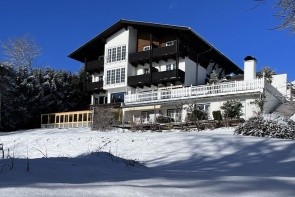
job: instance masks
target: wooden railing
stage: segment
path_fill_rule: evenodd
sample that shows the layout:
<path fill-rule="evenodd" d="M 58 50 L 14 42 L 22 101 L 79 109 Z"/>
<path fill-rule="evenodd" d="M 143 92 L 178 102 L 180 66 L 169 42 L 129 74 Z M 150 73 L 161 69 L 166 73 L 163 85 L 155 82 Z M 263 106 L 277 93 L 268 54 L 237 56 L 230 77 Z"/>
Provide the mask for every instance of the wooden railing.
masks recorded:
<path fill-rule="evenodd" d="M 125 95 L 125 105 L 129 105 L 150 102 L 163 102 L 168 101 L 188 99 L 195 98 L 210 97 L 215 96 L 248 92 L 258 91 L 262 92 L 265 87 L 265 83 L 268 83 L 263 79 L 258 79 L 251 81 L 241 81 L 227 82 L 211 85 L 192 86 L 188 87 L 174 88 L 161 89 L 147 92 Z"/>
<path fill-rule="evenodd" d="M 91 73 L 96 72 L 103 71 L 104 67 L 104 60 L 102 57 L 102 59 L 91 61 L 86 63 L 86 71 L 90 72 Z"/>
<path fill-rule="evenodd" d="M 88 110 L 84 110 L 86 111 L 79 111 L 65 112 L 46 114 L 42 114 L 41 117 L 41 128 L 73 128 L 90 127 L 92 123 L 92 111 Z"/>

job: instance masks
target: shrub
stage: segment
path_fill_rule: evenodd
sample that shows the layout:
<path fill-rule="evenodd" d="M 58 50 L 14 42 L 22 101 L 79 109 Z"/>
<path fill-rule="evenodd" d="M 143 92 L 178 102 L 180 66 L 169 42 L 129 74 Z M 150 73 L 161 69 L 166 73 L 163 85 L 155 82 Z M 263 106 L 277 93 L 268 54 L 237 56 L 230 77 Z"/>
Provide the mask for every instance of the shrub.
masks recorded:
<path fill-rule="evenodd" d="M 190 121 L 206 120 L 208 119 L 208 116 L 206 112 L 202 110 L 196 109 L 192 111 L 188 116 Z"/>
<path fill-rule="evenodd" d="M 174 122 L 174 119 L 170 117 L 161 115 L 160 115 L 156 117 L 156 122 L 159 123 L 169 123 Z"/>
<path fill-rule="evenodd" d="M 226 101 L 221 107 L 221 108 L 223 111 L 223 115 L 225 119 L 231 118 L 230 119 L 234 118 L 238 118 L 239 119 L 242 114 L 241 110 L 242 108 L 242 103 L 240 101 L 232 100 L 228 100 L 230 101 Z"/>
<path fill-rule="evenodd" d="M 212 112 L 214 120 L 219 121 L 223 120 L 222 119 L 222 116 L 221 111 L 217 110 L 219 111 L 213 111 L 213 114 Z"/>
<path fill-rule="evenodd" d="M 270 119 L 266 119 L 262 117 L 255 117 L 250 119 L 243 124 L 242 124 L 235 129 L 235 134 L 250 136 L 263 137 L 279 138 L 286 139 L 295 139 L 295 122 L 291 120 L 282 119 L 274 120 Z"/>

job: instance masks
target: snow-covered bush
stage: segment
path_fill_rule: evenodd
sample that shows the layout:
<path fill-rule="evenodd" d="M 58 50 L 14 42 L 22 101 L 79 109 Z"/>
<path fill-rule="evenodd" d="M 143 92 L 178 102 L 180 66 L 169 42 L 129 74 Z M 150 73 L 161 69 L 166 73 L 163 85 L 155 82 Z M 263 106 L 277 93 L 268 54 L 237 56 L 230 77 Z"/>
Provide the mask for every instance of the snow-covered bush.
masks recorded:
<path fill-rule="evenodd" d="M 161 115 L 160 115 L 156 117 L 156 122 L 159 123 L 169 123 L 174 122 L 174 119 L 170 117 Z"/>
<path fill-rule="evenodd" d="M 276 114 L 269 114 L 271 115 L 266 115 L 262 117 L 255 117 L 250 119 L 243 124 L 239 125 L 235 130 L 235 134 L 245 135 L 249 136 L 266 137 L 276 138 L 289 139 L 295 139 L 295 122 L 291 120 Z"/>
<path fill-rule="evenodd" d="M 235 118 L 239 119 L 242 114 L 241 110 L 242 108 L 242 103 L 240 101 L 234 100 L 229 100 L 222 104 L 221 108 L 223 111 L 223 115 L 225 119 L 231 119 Z"/>

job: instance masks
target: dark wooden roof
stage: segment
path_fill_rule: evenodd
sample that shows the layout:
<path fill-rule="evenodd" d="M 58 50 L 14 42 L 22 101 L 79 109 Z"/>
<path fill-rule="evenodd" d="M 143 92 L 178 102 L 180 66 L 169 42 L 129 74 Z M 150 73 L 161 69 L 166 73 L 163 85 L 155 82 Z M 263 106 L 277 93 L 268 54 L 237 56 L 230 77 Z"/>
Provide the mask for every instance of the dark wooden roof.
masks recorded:
<path fill-rule="evenodd" d="M 121 29 L 130 26 L 141 31 L 154 32 L 158 34 L 168 35 L 173 34 L 179 35 L 183 39 L 184 39 L 188 42 L 193 46 L 196 53 L 202 53 L 207 51 L 206 56 L 211 56 L 215 61 L 231 70 L 236 73 L 243 73 L 243 70 L 241 69 L 233 62 L 227 57 L 208 42 L 190 28 L 188 27 L 179 26 L 162 24 L 143 22 L 124 20 L 120 20 L 110 27 L 70 54 L 67 56 L 73 59 L 84 62 L 85 58 L 90 59 L 94 57 L 97 57 L 98 53 L 102 55 L 104 54 L 104 46 L 106 39 Z"/>

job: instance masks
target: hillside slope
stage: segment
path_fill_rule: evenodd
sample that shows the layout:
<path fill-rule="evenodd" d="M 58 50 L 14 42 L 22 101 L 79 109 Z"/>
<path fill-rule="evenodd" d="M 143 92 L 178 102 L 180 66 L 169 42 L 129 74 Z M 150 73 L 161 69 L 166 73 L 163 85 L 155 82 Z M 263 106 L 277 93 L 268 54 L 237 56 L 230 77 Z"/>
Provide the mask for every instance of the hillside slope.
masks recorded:
<path fill-rule="evenodd" d="M 226 128 L 200 132 L 180 132 L 176 131 L 163 133 L 141 132 L 132 133 L 128 131 L 116 130 L 109 132 L 96 132 L 85 129 L 62 129 L 34 130 L 11 133 L 0 133 L 0 143 L 4 144 L 5 154 L 9 147 L 10 153 L 19 159 L 14 160 L 15 165 L 12 171 L 4 170 L 0 175 L 0 196 L 269 196 L 294 196 L 295 190 L 295 141 L 238 136 L 233 135 L 233 128 Z M 142 164 L 131 163 L 120 158 L 136 160 Z M 30 171 L 26 172 L 27 164 L 26 156 L 29 156 Z M 0 167 L 10 160 L 0 160 Z"/>

